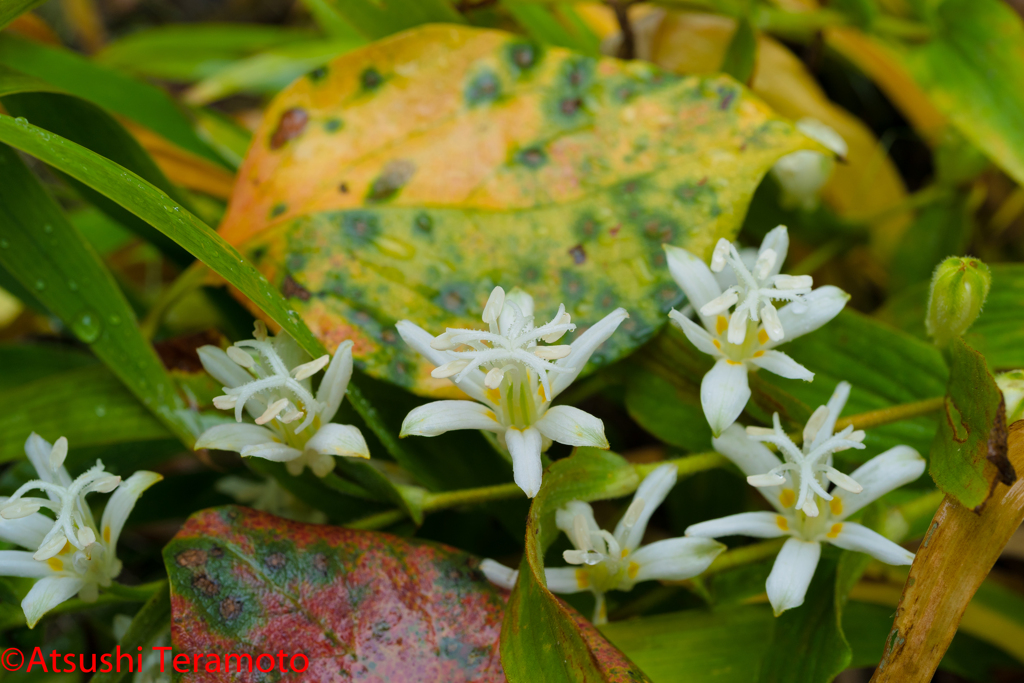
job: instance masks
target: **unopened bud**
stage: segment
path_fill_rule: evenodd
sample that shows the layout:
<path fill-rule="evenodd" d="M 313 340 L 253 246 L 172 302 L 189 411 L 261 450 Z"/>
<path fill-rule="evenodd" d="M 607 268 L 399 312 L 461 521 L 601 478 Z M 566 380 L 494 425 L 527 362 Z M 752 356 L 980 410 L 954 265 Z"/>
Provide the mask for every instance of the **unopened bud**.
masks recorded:
<path fill-rule="evenodd" d="M 1005 404 L 1007 423 L 1010 424 L 1024 418 L 1024 370 L 1013 370 L 996 376 L 995 381 L 1002 392 Z"/>
<path fill-rule="evenodd" d="M 972 258 L 950 257 L 941 263 L 934 271 L 925 323 L 927 331 L 938 347 L 945 347 L 954 338 L 963 335 L 980 314 L 991 284 L 991 276 L 989 268 L 980 259 Z"/>

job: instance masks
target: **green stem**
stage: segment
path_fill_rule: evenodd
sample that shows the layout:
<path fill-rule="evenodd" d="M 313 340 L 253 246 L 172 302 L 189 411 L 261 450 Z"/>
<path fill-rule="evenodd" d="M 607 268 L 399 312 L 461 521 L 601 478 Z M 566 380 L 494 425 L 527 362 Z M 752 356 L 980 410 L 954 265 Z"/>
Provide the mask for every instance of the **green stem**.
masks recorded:
<path fill-rule="evenodd" d="M 160 590 L 165 589 L 167 584 L 167 580 L 158 580 L 148 583 L 135 586 L 129 586 L 116 582 L 112 582 L 110 586 L 105 588 L 103 592 L 116 596 L 125 600 L 142 601 L 147 601 L 156 593 Z"/>
<path fill-rule="evenodd" d="M 402 511 L 397 509 L 393 509 L 373 514 L 342 525 L 347 528 L 361 530 L 371 530 L 382 529 L 407 519 L 407 515 Z"/>
<path fill-rule="evenodd" d="M 776 555 L 786 541 L 785 537 L 756 543 L 727 551 L 717 557 L 701 576 L 703 578 L 732 569 L 736 567 L 756 562 Z"/>
<path fill-rule="evenodd" d="M 820 268 L 847 249 L 849 242 L 847 238 L 840 237 L 829 241 L 816 249 L 810 254 L 788 270 L 788 274 L 797 275 L 811 274 Z"/>
<path fill-rule="evenodd" d="M 436 493 L 429 493 L 424 497 L 423 510 L 427 512 L 465 505 L 469 505 L 492 501 L 514 499 L 522 497 L 523 493 L 517 484 L 512 483 Z"/>
<path fill-rule="evenodd" d="M 168 289 L 163 291 L 140 323 L 139 327 L 144 337 L 148 340 L 152 340 L 159 328 L 167 312 L 182 298 L 202 286 L 210 271 L 205 264 L 197 260 L 175 279 Z"/>
<path fill-rule="evenodd" d="M 900 202 L 869 216 L 857 219 L 859 224 L 870 225 L 934 203 L 950 195 L 951 191 L 949 187 L 933 184 L 910 195 Z"/>
<path fill-rule="evenodd" d="M 835 427 L 836 431 L 839 431 L 852 424 L 856 429 L 866 429 L 916 417 L 941 410 L 944 405 L 944 396 L 939 396 L 911 403 L 902 404 L 859 414 L 837 420 Z"/>
<path fill-rule="evenodd" d="M 641 480 L 662 465 L 668 463 L 675 464 L 677 468 L 677 478 L 681 479 L 699 472 L 728 466 L 731 462 L 722 455 L 716 452 L 708 452 L 706 453 L 694 454 L 659 462 L 639 464 L 633 466 Z"/>

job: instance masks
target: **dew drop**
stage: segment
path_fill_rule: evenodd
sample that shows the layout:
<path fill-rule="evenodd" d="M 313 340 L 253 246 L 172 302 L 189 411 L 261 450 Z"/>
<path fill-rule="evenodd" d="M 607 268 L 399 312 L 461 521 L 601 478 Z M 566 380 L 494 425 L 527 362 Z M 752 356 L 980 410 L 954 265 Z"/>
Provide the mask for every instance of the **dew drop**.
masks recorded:
<path fill-rule="evenodd" d="M 53 226 L 50 224 L 46 224 L 43 229 L 45 233 L 50 234 L 53 232 Z"/>
<path fill-rule="evenodd" d="M 5 239 L 0 239 L 0 248 L 4 248 L 5 249 L 9 247 L 9 242 Z"/>
<path fill-rule="evenodd" d="M 99 317 L 90 311 L 86 311 L 78 315 L 71 325 L 72 330 L 79 339 L 86 343 L 93 343 L 99 338 L 102 328 Z"/>
<path fill-rule="evenodd" d="M 71 280 L 70 279 L 67 283 L 68 288 L 72 291 L 78 291 L 78 285 L 75 281 Z"/>
<path fill-rule="evenodd" d="M 121 319 L 118 315 L 114 314 L 110 316 L 109 317 L 109 322 L 113 325 L 119 325 L 121 321 Z"/>
<path fill-rule="evenodd" d="M 95 407 L 95 414 L 99 417 L 104 417 L 106 414 L 106 409 L 104 405 L 99 405 Z"/>
<path fill-rule="evenodd" d="M 46 286 L 46 283 L 42 280 L 40 279 L 35 282 L 35 288 L 40 291 L 44 290 Z"/>

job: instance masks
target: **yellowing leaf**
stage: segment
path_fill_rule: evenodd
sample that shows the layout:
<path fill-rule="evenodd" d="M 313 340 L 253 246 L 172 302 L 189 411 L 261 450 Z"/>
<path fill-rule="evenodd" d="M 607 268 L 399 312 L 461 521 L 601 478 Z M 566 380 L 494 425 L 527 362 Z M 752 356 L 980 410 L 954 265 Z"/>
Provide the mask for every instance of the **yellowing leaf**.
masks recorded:
<path fill-rule="evenodd" d="M 428 377 L 431 368 L 399 340 L 393 324 L 404 317 L 438 334 L 447 326 L 478 326 L 482 307 L 493 286 L 521 286 L 535 297 L 537 318 L 549 319 L 563 301 L 581 331 L 617 306 L 627 307 L 631 317 L 593 360 L 608 363 L 640 345 L 658 329 L 683 296 L 667 274 L 662 243 L 672 243 L 702 254 L 738 229 L 753 190 L 779 155 L 814 145 L 728 77 L 679 78 L 645 63 L 590 58 L 555 48 L 545 48 L 504 32 L 428 25 L 342 56 L 294 83 L 272 102 L 243 165 L 221 233 L 250 257 L 329 348 L 353 338 L 355 358 L 372 374 L 438 396 L 451 385 Z"/>
<path fill-rule="evenodd" d="M 229 171 L 201 157 L 181 148 L 143 127 L 126 120 L 121 121 L 150 155 L 167 177 L 175 184 L 219 198 L 226 199 L 230 196 L 234 182 L 234 177 Z"/>
<path fill-rule="evenodd" d="M 897 169 L 868 127 L 844 109 L 831 102 L 800 60 L 782 44 L 763 33 L 758 40 L 757 62 L 750 85 L 752 90 L 781 114 L 795 120 L 810 117 L 825 123 L 841 135 L 850 147 L 846 163 L 838 164 L 832 177 L 823 190 L 823 199 L 842 216 L 855 219 L 871 216 L 900 203 L 907 195 Z M 672 12 L 666 14 L 650 46 L 652 60 L 659 65 L 679 73 L 712 73 L 719 70 L 735 30 L 735 21 L 727 17 L 705 14 Z M 909 222 L 906 216 L 892 216 L 873 225 L 873 238 L 881 253 L 891 253 Z"/>

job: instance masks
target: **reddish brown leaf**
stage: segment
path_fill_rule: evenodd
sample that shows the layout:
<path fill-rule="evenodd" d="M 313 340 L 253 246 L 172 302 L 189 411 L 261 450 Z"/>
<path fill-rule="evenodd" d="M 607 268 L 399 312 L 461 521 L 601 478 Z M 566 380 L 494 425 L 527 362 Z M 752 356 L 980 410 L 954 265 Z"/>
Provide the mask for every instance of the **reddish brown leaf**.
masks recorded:
<path fill-rule="evenodd" d="M 195 655 L 218 654 L 222 663 L 227 653 L 307 655 L 310 668 L 300 676 L 241 671 L 211 671 L 205 671 L 212 658 L 199 658 L 198 670 L 182 677 L 191 683 L 240 682 L 273 680 L 389 682 L 442 681 L 505 682 L 498 652 L 502 615 L 509 594 L 489 583 L 478 570 L 478 558 L 445 546 L 378 533 L 296 523 L 242 507 L 229 506 L 201 511 L 192 516 L 163 552 L 171 582 L 172 634 L 175 653 L 189 656 L 189 669 L 195 668 Z M 571 613 L 608 680 L 629 680 L 615 675 L 629 667 L 628 660 L 575 612 Z"/>

